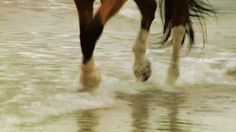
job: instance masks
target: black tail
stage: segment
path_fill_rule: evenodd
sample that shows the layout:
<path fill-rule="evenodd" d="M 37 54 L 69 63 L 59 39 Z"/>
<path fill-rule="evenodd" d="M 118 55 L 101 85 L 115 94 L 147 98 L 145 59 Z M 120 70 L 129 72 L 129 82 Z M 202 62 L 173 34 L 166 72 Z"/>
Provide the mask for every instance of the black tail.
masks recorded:
<path fill-rule="evenodd" d="M 190 47 L 191 48 L 195 41 L 195 37 L 194 30 L 192 25 L 192 21 L 195 20 L 201 25 L 201 29 L 203 33 L 203 38 L 204 44 L 206 39 L 205 23 L 205 19 L 207 16 L 211 16 L 216 14 L 215 10 L 214 9 L 209 3 L 210 2 L 204 2 L 208 0 L 188 0 L 189 3 L 188 16 L 189 14 L 188 19 L 186 25 L 186 30 L 185 37 L 186 35 L 189 37 L 189 41 Z M 163 34 L 164 34 L 163 44 L 168 40 L 171 34 L 171 30 L 172 26 L 171 21 L 173 13 L 174 7 L 174 1 L 176 0 L 161 0 L 159 1 L 160 7 L 161 18 L 164 26 Z M 179 3 L 180 1 L 177 0 Z M 183 41 L 182 44 L 184 41 L 183 39 Z"/>

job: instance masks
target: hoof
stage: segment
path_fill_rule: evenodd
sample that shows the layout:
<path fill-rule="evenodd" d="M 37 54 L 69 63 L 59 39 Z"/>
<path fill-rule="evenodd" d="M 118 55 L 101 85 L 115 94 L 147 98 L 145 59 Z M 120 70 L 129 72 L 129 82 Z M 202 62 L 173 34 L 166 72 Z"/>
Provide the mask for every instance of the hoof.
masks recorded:
<path fill-rule="evenodd" d="M 174 64 L 170 66 L 168 70 L 168 74 L 166 82 L 168 83 L 166 84 L 173 86 L 179 77 L 179 68 L 177 64 Z"/>
<path fill-rule="evenodd" d="M 99 87 L 101 80 L 100 72 L 96 70 L 94 70 L 94 71 L 86 73 L 85 72 L 81 72 L 80 79 L 80 85 L 77 91 L 80 92 L 94 91 L 95 90 Z"/>
<path fill-rule="evenodd" d="M 145 65 L 138 66 L 134 65 L 134 73 L 136 77 L 138 80 L 143 82 L 147 81 L 150 77 L 152 72 L 151 67 L 151 62 L 148 60 L 146 60 Z"/>

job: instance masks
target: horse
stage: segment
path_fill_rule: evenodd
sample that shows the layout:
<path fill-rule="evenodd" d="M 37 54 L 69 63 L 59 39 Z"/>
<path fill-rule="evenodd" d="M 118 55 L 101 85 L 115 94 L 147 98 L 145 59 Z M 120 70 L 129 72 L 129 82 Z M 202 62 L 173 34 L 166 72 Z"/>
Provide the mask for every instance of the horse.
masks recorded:
<path fill-rule="evenodd" d="M 134 59 L 133 70 L 134 74 L 138 80 L 143 82 L 147 81 L 150 77 L 152 72 L 151 67 L 151 61 L 146 57 L 147 41 L 151 25 L 155 17 L 156 10 L 159 5 L 161 16 L 163 23 L 163 44 L 171 37 L 172 37 L 173 48 L 171 60 L 168 70 L 167 83 L 170 84 L 175 84 L 175 83 L 179 76 L 179 71 L 180 49 L 184 42 L 186 36 L 190 37 L 190 47 L 194 44 L 194 40 L 195 36 L 194 32 L 192 19 L 196 17 L 199 22 L 204 21 L 204 18 L 215 12 L 213 7 L 209 3 L 202 0 L 159 0 L 159 3 L 155 0 L 134 0 L 141 14 L 141 22 L 140 29 L 135 42 L 132 49 L 134 54 Z M 93 53 L 95 48 L 96 43 L 101 35 L 103 31 L 104 27 L 108 21 L 110 19 L 120 10 L 127 0 L 101 0 L 101 4 L 96 13 L 93 13 L 94 8 L 93 7 L 94 0 L 74 0 L 77 10 L 79 20 L 80 34 L 80 42 L 82 54 L 82 60 L 80 78 L 80 90 L 87 90 L 96 89 L 99 85 L 101 81 L 101 76 L 99 72 L 96 67 Z"/>

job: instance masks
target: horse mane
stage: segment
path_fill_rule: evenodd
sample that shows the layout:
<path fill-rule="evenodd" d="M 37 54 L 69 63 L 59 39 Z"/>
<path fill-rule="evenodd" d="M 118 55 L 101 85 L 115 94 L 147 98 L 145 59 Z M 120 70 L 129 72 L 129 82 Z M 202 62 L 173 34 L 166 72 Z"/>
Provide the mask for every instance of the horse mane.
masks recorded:
<path fill-rule="evenodd" d="M 182 44 L 184 43 L 185 36 L 187 35 L 189 38 L 189 47 L 191 48 L 192 46 L 195 42 L 195 33 L 192 25 L 193 21 L 193 20 L 198 22 L 201 28 L 201 29 L 203 36 L 203 43 L 205 46 L 206 36 L 206 30 L 205 21 L 206 17 L 211 16 L 216 14 L 216 13 L 215 9 L 211 6 L 207 0 L 188 0 L 189 4 L 189 8 L 188 13 L 189 16 L 186 25 L 186 31 Z M 163 25 L 164 30 L 163 31 L 163 37 L 162 44 L 165 44 L 166 40 L 167 42 L 171 34 L 171 27 L 172 29 L 171 20 L 172 16 L 174 7 L 174 1 L 176 0 L 159 0 L 160 12 L 161 18 Z"/>

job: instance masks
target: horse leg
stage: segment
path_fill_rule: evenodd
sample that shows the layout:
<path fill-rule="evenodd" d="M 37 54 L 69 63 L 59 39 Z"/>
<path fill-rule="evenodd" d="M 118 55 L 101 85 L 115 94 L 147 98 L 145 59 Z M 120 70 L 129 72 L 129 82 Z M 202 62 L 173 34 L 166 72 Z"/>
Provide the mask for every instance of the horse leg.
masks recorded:
<path fill-rule="evenodd" d="M 107 21 L 119 11 L 119 10 L 124 4 L 127 0 L 101 0 L 101 2 L 102 4 L 97 13 L 96 16 L 99 16 L 101 21 L 103 25 L 105 25 Z"/>
<path fill-rule="evenodd" d="M 147 59 L 145 55 L 147 46 L 147 39 L 148 37 L 151 24 L 155 17 L 155 13 L 157 6 L 157 2 L 156 4 L 155 0 L 134 0 L 140 10 L 142 17 L 141 23 L 141 27 L 133 48 L 133 50 L 135 58 L 133 67 L 134 73 L 137 79 L 141 81 L 147 81 L 151 75 L 151 62 Z"/>
<path fill-rule="evenodd" d="M 100 75 L 98 71 L 95 67 L 95 63 L 93 58 L 93 54 L 96 42 L 99 38 L 103 30 L 105 24 L 108 20 L 112 16 L 118 11 L 123 4 L 125 0 L 118 0 L 120 1 L 114 0 L 102 0 L 102 4 L 98 11 L 94 17 L 91 17 L 92 13 L 92 4 L 94 0 L 75 0 L 75 2 L 77 6 L 80 20 L 80 24 L 81 28 L 80 37 L 82 50 L 83 58 L 81 69 L 80 81 L 82 88 L 81 87 L 82 92 L 84 90 L 93 89 L 98 87 L 100 83 Z M 83 7 L 82 3 L 88 3 L 89 6 Z M 85 18 L 85 20 L 82 19 Z M 82 17 L 81 15 L 82 12 Z"/>
<path fill-rule="evenodd" d="M 95 69 L 94 62 L 93 58 L 89 59 L 91 55 L 92 51 L 92 47 L 93 47 L 92 43 L 89 43 L 85 40 L 89 38 L 86 37 L 87 33 L 88 35 L 87 31 L 86 31 L 93 18 L 93 4 L 94 0 L 74 0 L 77 8 L 79 18 L 80 30 L 80 42 L 82 50 L 83 59 L 81 67 L 80 80 L 81 88 L 78 90 L 85 90 L 88 88 L 94 88 L 98 86 L 100 81 L 100 76 L 99 72 Z"/>
<path fill-rule="evenodd" d="M 175 83 L 179 76 L 179 65 L 180 55 L 181 43 L 183 39 L 185 32 L 185 27 L 181 25 L 177 26 L 176 26 L 172 28 L 173 43 L 172 56 L 168 71 L 167 83 L 171 85 L 173 85 Z"/>
<path fill-rule="evenodd" d="M 180 56 L 181 44 L 184 38 L 185 32 L 185 26 L 188 20 L 188 0 L 184 0 L 178 1 L 180 0 L 174 0 L 174 5 L 173 15 L 171 20 L 172 28 L 173 46 L 171 61 L 169 67 L 168 72 L 167 83 L 170 85 L 174 85 L 179 76 L 179 64 Z"/>

